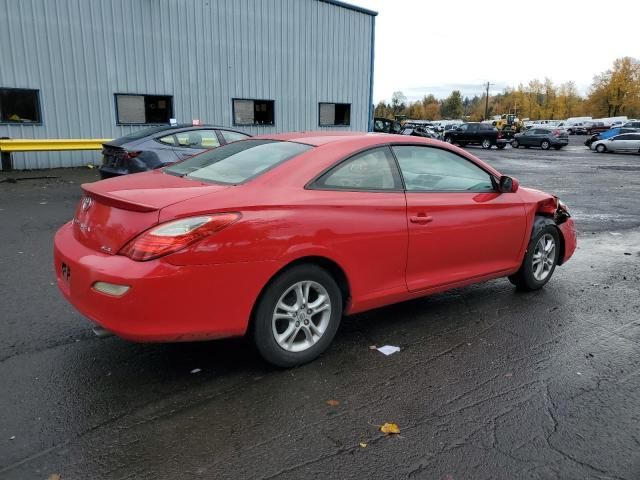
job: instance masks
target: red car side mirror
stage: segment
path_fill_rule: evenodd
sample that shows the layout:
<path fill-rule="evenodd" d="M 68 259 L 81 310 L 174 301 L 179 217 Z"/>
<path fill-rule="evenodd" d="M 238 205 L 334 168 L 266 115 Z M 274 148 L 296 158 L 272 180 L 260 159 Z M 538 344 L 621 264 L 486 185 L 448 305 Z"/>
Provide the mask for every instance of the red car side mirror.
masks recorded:
<path fill-rule="evenodd" d="M 501 176 L 499 182 L 499 191 L 502 193 L 514 193 L 518 191 L 519 185 L 519 181 L 515 178 L 507 176 Z"/>

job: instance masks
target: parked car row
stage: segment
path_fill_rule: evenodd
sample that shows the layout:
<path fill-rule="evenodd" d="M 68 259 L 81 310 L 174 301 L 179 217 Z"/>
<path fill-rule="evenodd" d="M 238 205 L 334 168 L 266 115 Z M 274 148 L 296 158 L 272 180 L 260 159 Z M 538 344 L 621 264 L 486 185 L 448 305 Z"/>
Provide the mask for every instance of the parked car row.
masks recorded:
<path fill-rule="evenodd" d="M 400 134 L 405 135 L 419 136 L 424 138 L 441 139 L 441 136 L 436 126 L 429 122 L 423 121 L 408 121 L 402 124 L 402 129 Z"/>
<path fill-rule="evenodd" d="M 415 136 L 442 140 L 447 143 L 454 144 L 464 147 L 468 145 L 479 145 L 486 149 L 492 148 L 503 149 L 509 142 L 514 148 L 525 147 L 538 147 L 544 150 L 552 148 L 558 150 L 569 144 L 567 131 L 558 128 L 546 127 L 531 128 L 520 133 L 508 132 L 501 130 L 487 122 L 471 122 L 459 124 L 449 124 L 443 127 L 443 131 L 439 132 L 430 121 L 405 121 L 396 133 L 403 135 Z M 385 129 L 386 133 L 392 133 L 391 128 Z M 383 125 L 382 118 L 379 125 Z"/>
<path fill-rule="evenodd" d="M 612 117 L 608 119 L 603 119 L 595 120 L 588 117 L 575 117 L 564 121 L 556 120 L 525 121 L 525 129 L 538 128 L 555 128 L 560 130 L 564 130 L 570 135 L 594 135 L 615 128 L 640 128 L 640 121 L 636 120 L 629 120 L 624 117 Z"/>
<path fill-rule="evenodd" d="M 442 120 L 438 121 L 416 120 L 406 120 L 402 122 L 381 117 L 375 117 L 373 131 L 379 133 L 387 133 L 400 134 L 414 136 L 419 136 L 425 138 L 443 139 L 446 132 L 454 130 L 458 127 L 465 123 L 461 120 Z"/>
<path fill-rule="evenodd" d="M 100 175 L 103 179 L 161 168 L 190 157 L 204 151 L 252 137 L 245 132 L 225 127 L 210 125 L 177 124 L 157 126 L 140 130 L 103 144 L 102 163 L 99 169 Z M 532 128 L 513 137 L 511 132 L 504 132 L 488 123 L 481 122 L 436 124 L 426 121 L 408 121 L 403 123 L 383 118 L 376 118 L 374 122 L 374 131 L 410 136 L 443 140 L 448 143 L 462 146 L 471 145 L 479 145 L 486 149 L 494 147 L 502 149 L 510 142 L 513 147 L 539 147 L 543 149 L 555 148 L 559 149 L 568 143 L 568 138 L 561 130 L 545 128 Z"/>

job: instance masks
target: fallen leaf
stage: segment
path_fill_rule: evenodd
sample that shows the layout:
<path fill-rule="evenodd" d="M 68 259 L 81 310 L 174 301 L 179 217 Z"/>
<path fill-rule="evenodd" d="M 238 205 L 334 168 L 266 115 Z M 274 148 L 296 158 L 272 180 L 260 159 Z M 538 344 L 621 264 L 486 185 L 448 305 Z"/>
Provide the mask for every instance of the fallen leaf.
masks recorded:
<path fill-rule="evenodd" d="M 361 448 L 367 448 L 368 444 L 363 442 L 359 442 L 361 443 L 359 444 Z"/>
<path fill-rule="evenodd" d="M 336 400 L 331 399 L 326 401 L 326 404 L 330 406 L 335 407 L 340 405 L 340 402 Z"/>
<path fill-rule="evenodd" d="M 399 434 L 400 430 L 398 425 L 394 423 L 386 423 L 386 422 L 380 427 L 380 431 L 386 434 Z"/>
<path fill-rule="evenodd" d="M 50 474 L 47 478 L 47 480 L 62 480 L 62 478 L 60 474 L 54 473 L 52 474 Z"/>

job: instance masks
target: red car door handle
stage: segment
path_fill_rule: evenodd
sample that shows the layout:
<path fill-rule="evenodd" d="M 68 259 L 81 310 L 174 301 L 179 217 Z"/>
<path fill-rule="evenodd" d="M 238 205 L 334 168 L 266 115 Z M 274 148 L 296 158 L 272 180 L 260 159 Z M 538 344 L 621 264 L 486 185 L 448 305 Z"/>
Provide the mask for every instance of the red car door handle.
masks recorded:
<path fill-rule="evenodd" d="M 419 215 L 415 216 L 411 216 L 410 218 L 410 223 L 425 224 L 430 223 L 433 219 L 433 217 L 424 215 Z"/>

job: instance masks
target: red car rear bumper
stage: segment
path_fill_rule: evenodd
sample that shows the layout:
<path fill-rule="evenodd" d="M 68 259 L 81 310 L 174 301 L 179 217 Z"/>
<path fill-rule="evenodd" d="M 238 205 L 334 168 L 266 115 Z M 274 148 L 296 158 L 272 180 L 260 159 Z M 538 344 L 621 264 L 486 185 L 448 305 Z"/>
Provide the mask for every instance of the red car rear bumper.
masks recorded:
<path fill-rule="evenodd" d="M 562 264 L 566 262 L 572 256 L 575 251 L 577 244 L 577 235 L 574 222 L 570 217 L 563 223 L 558 226 L 563 236 L 564 242 L 564 255 L 559 263 Z"/>
<path fill-rule="evenodd" d="M 253 305 L 261 290 L 277 267 L 276 262 L 261 262 L 187 266 L 174 266 L 161 259 L 138 263 L 120 255 L 107 255 L 88 248 L 75 239 L 69 222 L 56 233 L 54 245 L 54 260 L 58 286 L 63 294 L 74 307 L 97 324 L 123 338 L 136 341 L 172 342 L 210 339 L 243 335 L 246 330 Z M 92 288 L 97 281 L 130 286 L 130 291 L 119 297 L 104 294 Z"/>

